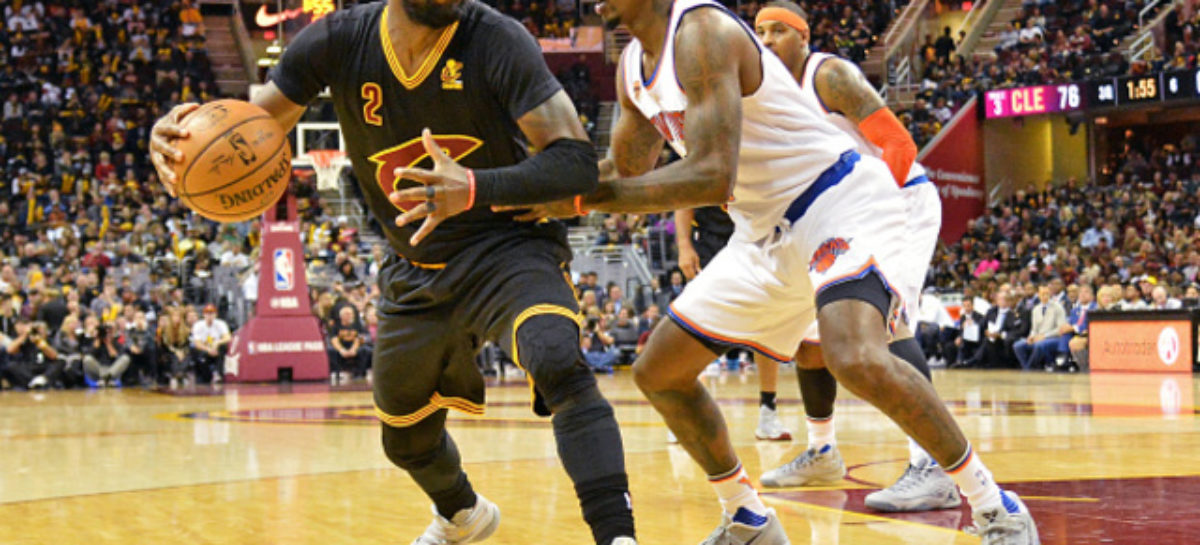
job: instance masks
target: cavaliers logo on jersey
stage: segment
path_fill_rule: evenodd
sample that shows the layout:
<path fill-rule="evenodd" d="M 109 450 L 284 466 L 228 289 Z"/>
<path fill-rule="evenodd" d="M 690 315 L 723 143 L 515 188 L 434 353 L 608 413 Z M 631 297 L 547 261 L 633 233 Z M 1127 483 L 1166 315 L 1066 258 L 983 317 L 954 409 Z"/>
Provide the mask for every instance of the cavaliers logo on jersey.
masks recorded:
<path fill-rule="evenodd" d="M 463 63 L 451 58 L 446 61 L 440 77 L 443 90 L 462 90 L 463 84 L 461 79 L 462 73 Z"/>
<path fill-rule="evenodd" d="M 840 238 L 831 238 L 821 243 L 813 255 L 809 265 L 809 270 L 823 273 L 829 270 L 836 261 L 839 256 L 845 254 L 849 249 L 849 243 L 846 239 Z"/>
<path fill-rule="evenodd" d="M 376 178 L 385 196 L 402 187 L 394 172 L 398 168 L 410 168 L 419 166 L 422 161 L 426 163 L 425 167 L 432 168 L 432 162 L 425 150 L 420 137 L 416 137 L 402 144 L 376 153 L 368 158 L 377 165 Z M 465 135 L 434 135 L 435 140 L 447 155 L 459 162 L 482 146 L 483 140 Z M 421 201 L 408 201 L 396 207 L 402 211 L 406 211 L 416 206 Z M 402 185 L 409 188 L 414 184 L 410 182 Z"/>

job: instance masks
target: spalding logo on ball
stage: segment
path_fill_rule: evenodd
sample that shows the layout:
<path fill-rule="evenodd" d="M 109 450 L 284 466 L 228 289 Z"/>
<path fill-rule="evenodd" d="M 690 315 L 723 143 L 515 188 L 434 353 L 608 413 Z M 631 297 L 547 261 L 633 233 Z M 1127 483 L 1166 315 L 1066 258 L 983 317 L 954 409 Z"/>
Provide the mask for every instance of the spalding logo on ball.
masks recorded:
<path fill-rule="evenodd" d="M 190 137 L 176 141 L 175 145 L 184 155 L 183 161 L 176 166 L 176 193 L 183 203 L 202 216 L 223 223 L 244 221 L 260 215 L 283 195 L 291 177 L 291 151 L 285 132 L 265 110 L 248 102 L 227 99 L 207 103 L 183 118 L 181 126 L 190 132 Z"/>

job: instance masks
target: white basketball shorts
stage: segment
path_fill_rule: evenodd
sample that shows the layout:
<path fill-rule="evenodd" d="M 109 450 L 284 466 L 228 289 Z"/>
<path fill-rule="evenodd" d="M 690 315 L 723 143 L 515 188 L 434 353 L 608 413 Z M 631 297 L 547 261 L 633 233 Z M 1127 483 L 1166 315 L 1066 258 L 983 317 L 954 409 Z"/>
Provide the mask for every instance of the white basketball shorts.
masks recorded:
<path fill-rule="evenodd" d="M 816 312 L 816 297 L 822 290 L 876 273 L 892 296 L 894 310 L 904 297 L 892 280 L 905 265 L 905 235 L 908 222 L 906 200 L 882 160 L 861 155 L 851 149 L 819 177 L 791 205 L 775 234 L 766 240 L 746 241 L 736 232 L 730 242 L 686 288 L 669 310 L 670 317 L 679 325 L 698 337 L 722 344 L 752 349 L 780 362 L 791 360 Z"/>

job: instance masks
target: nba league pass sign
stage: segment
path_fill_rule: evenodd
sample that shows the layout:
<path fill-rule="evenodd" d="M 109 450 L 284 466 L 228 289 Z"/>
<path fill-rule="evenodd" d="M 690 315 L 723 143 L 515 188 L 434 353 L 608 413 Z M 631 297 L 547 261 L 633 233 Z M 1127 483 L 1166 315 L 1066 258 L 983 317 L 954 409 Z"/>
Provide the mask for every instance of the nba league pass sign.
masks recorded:
<path fill-rule="evenodd" d="M 294 380 L 325 380 L 328 376 L 328 360 L 318 321 L 312 314 L 305 274 L 299 222 L 286 220 L 274 221 L 274 209 L 270 209 L 263 223 L 258 292 L 255 315 L 235 334 L 226 363 L 226 371 L 232 381 L 272 381 L 277 379 L 280 369 L 290 368 Z M 294 202 L 289 202 L 290 215 L 294 217 Z"/>

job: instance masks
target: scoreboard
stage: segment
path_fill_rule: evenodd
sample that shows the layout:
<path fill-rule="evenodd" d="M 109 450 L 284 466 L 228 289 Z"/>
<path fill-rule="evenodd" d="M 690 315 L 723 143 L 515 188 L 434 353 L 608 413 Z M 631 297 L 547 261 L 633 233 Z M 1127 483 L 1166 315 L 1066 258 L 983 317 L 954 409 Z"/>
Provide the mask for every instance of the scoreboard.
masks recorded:
<path fill-rule="evenodd" d="M 1126 76 L 1089 82 L 1089 99 L 1091 107 L 1104 107 L 1123 106 L 1200 98 L 1200 68 L 1178 71 L 1141 75 Z"/>
<path fill-rule="evenodd" d="M 1084 82 L 1005 89 L 988 91 L 985 95 L 984 106 L 986 119 L 1068 112 L 1092 108 L 1106 108 L 1150 104 L 1181 100 L 1200 100 L 1200 68 L 1141 75 L 1134 75 Z"/>
<path fill-rule="evenodd" d="M 1200 69 L 1193 69 L 1184 71 L 1170 72 L 1163 74 L 1163 86 L 1165 100 L 1172 100 L 1190 98 L 1200 98 Z"/>
<path fill-rule="evenodd" d="M 1084 105 L 1082 85 L 1077 83 L 1051 85 L 995 90 L 986 93 L 985 98 L 986 117 L 993 118 L 1067 112 L 1082 109 Z"/>

